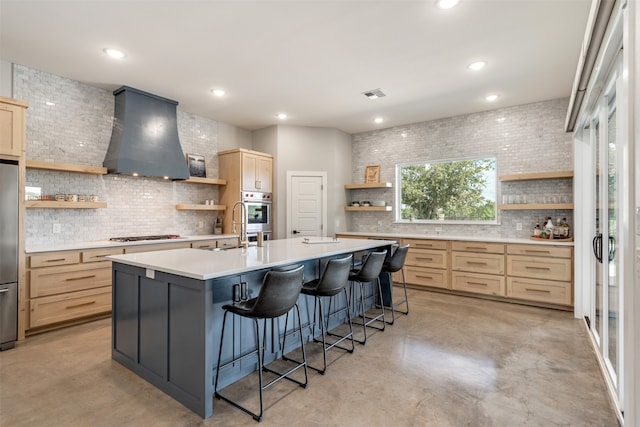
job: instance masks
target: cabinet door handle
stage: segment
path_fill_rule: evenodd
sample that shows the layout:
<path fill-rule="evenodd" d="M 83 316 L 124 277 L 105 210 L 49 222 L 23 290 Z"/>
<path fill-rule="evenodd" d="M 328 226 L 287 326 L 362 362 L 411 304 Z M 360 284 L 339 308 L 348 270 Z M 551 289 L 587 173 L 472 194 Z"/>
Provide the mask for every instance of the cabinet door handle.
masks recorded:
<path fill-rule="evenodd" d="M 529 288 L 525 288 L 526 291 L 531 292 L 547 293 L 550 294 L 550 292 L 549 290 L 545 290 Z"/>
<path fill-rule="evenodd" d="M 471 285 L 484 286 L 488 286 L 488 284 L 487 283 L 475 282 L 467 282 L 467 284 Z"/>
<path fill-rule="evenodd" d="M 80 307 L 85 306 L 91 305 L 96 303 L 95 299 L 94 301 L 84 302 L 86 303 L 81 303 L 73 305 L 66 306 L 66 309 L 71 309 Z"/>
<path fill-rule="evenodd" d="M 546 270 L 547 271 L 552 270 L 548 267 L 544 267 L 530 266 L 525 266 L 526 269 Z"/>
<path fill-rule="evenodd" d="M 88 279 L 96 277 L 95 274 L 93 275 L 84 276 L 68 278 L 67 277 L 66 281 L 74 281 L 79 280 Z"/>

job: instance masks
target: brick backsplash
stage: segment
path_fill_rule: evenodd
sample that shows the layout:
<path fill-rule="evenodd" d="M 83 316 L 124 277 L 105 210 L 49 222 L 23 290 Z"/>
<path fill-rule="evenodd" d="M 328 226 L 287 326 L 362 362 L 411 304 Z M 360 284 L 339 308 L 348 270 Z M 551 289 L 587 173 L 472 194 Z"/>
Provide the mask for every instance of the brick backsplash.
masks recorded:
<path fill-rule="evenodd" d="M 565 170 L 573 170 L 573 155 L 572 134 L 564 132 L 564 123 L 569 99 L 564 98 L 396 127 L 357 134 L 353 135 L 353 182 L 363 182 L 366 165 L 380 165 L 380 180 L 393 182 L 394 189 L 351 191 L 347 200 L 384 200 L 391 204 L 394 200 L 396 165 L 421 160 L 442 160 L 483 156 L 496 156 L 498 175 Z M 498 211 L 498 225 L 413 223 L 394 222 L 394 212 L 350 212 L 352 232 L 394 232 L 420 235 L 436 233 L 436 226 L 443 229 L 438 234 L 456 236 L 495 236 L 503 238 L 528 238 L 537 217 L 567 218 L 569 224 L 573 224 L 573 212 L 553 210 L 528 210 L 524 211 Z M 498 184 L 498 203 L 502 202 L 503 195 L 528 196 L 528 202 L 539 196 L 555 197 L 559 200 L 572 200 L 572 180 L 538 181 L 507 182 Z M 522 223 L 523 231 L 517 231 L 515 226 Z"/>
<path fill-rule="evenodd" d="M 208 199 L 218 200 L 218 190 L 216 186 L 170 182 L 159 179 L 114 175 L 97 176 L 73 173 L 28 169 L 27 174 L 27 185 L 41 187 L 43 194 L 65 193 L 96 195 L 108 204 L 106 209 L 26 209 L 26 246 L 30 246 L 102 240 L 110 237 L 128 235 L 173 234 L 191 235 L 212 233 L 216 213 L 204 211 L 176 211 L 175 205 L 181 203 L 202 203 Z M 111 91 L 16 64 L 14 68 L 14 96 L 29 103 L 27 114 L 27 159 L 101 166 L 110 141 L 114 109 L 114 98 Z M 205 155 L 207 177 L 218 177 L 218 125 L 216 121 L 186 113 L 178 107 L 177 116 L 178 130 L 183 152 Z M 52 226 L 57 223 L 61 225 L 61 233 L 54 235 Z"/>

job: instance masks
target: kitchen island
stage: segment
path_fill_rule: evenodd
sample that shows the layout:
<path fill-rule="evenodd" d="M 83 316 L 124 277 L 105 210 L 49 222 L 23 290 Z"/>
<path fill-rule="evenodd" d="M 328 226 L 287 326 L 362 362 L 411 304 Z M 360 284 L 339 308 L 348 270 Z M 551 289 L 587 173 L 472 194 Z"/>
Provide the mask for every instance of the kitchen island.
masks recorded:
<path fill-rule="evenodd" d="M 112 358 L 204 418 L 213 415 L 213 388 L 223 316 L 222 306 L 240 298 L 251 298 L 257 295 L 264 276 L 269 269 L 304 264 L 304 279 L 310 280 L 318 276 L 324 262 L 329 259 L 359 252 L 390 248 L 391 241 L 363 239 L 324 239 L 314 238 L 308 243 L 299 238 L 268 241 L 261 247 L 238 248 L 222 251 L 183 249 L 109 256 L 112 263 Z M 251 320 L 234 318 L 232 343 L 223 349 L 222 358 L 224 362 L 254 346 Z M 248 358 L 220 372 L 219 386 L 224 387 L 253 372 L 256 367 L 256 359 Z M 279 343 L 284 333 L 284 321 L 280 318 L 269 327 L 266 342 L 265 359 L 267 363 L 281 356 Z M 303 325 L 312 318 L 313 304 L 305 304 L 302 294 L 299 299 Z M 288 339 L 286 352 L 295 349 L 298 339 Z M 311 338 L 309 328 L 303 328 L 305 342 Z M 344 321 L 336 315 L 332 327 Z"/>

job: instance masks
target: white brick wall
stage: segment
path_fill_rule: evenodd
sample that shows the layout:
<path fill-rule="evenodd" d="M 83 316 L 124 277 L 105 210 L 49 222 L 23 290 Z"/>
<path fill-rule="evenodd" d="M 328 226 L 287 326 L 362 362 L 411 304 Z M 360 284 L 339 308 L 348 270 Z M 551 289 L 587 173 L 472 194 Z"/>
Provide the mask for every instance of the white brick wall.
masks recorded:
<path fill-rule="evenodd" d="M 174 206 L 179 203 L 202 203 L 207 199 L 218 200 L 218 190 L 216 186 L 167 182 L 161 179 L 152 179 L 113 175 L 99 176 L 49 171 L 27 170 L 27 185 L 41 187 L 43 194 L 95 194 L 108 203 L 106 209 L 26 209 L 26 245 L 30 246 L 100 240 L 115 236 L 175 233 L 185 235 L 212 233 L 216 213 L 203 211 L 177 211 Z M 14 65 L 14 96 L 29 103 L 27 114 L 27 158 L 31 159 L 101 166 L 110 141 L 114 107 L 113 92 L 22 66 Z M 178 130 L 183 152 L 205 155 L 207 177 L 217 177 L 218 122 L 184 112 L 178 107 L 177 118 Z M 53 226 L 57 222 L 62 228 L 61 234 L 52 234 Z M 204 227 L 197 227 L 200 221 Z"/>
<path fill-rule="evenodd" d="M 363 182 L 366 165 L 380 165 L 381 181 L 393 181 L 394 189 L 377 191 L 352 191 L 349 196 L 354 200 L 385 200 L 390 203 L 394 200 L 395 182 L 395 168 L 397 164 L 423 160 L 437 160 L 484 156 L 496 156 L 498 175 L 532 172 L 573 170 L 573 150 L 571 133 L 565 133 L 563 129 L 569 99 L 558 99 L 548 101 L 436 120 L 357 134 L 353 136 L 353 182 Z M 476 236 L 489 235 L 503 237 L 528 237 L 537 216 L 552 216 L 555 221 L 559 217 L 565 217 L 573 225 L 573 211 L 532 210 L 528 211 L 499 211 L 499 225 L 468 225 L 438 224 L 443 234 L 457 236 Z M 423 234 L 435 233 L 435 224 L 394 223 L 394 213 L 351 212 L 352 231 L 369 232 L 382 231 Z M 542 194 L 561 197 L 570 197 L 572 193 L 572 180 L 551 180 L 501 183 L 498 187 L 498 202 L 502 201 L 502 194 L 527 195 Z M 516 231 L 516 223 L 522 223 L 523 231 Z"/>

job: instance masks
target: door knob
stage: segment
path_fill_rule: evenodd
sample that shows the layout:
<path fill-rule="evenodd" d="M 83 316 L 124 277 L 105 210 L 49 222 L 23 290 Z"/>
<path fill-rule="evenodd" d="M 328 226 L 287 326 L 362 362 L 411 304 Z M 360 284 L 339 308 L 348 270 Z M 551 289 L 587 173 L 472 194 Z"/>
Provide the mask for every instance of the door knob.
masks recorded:
<path fill-rule="evenodd" d="M 295 234 L 293 235 L 300 233 L 296 230 L 294 230 L 293 229 L 292 234 Z"/>

